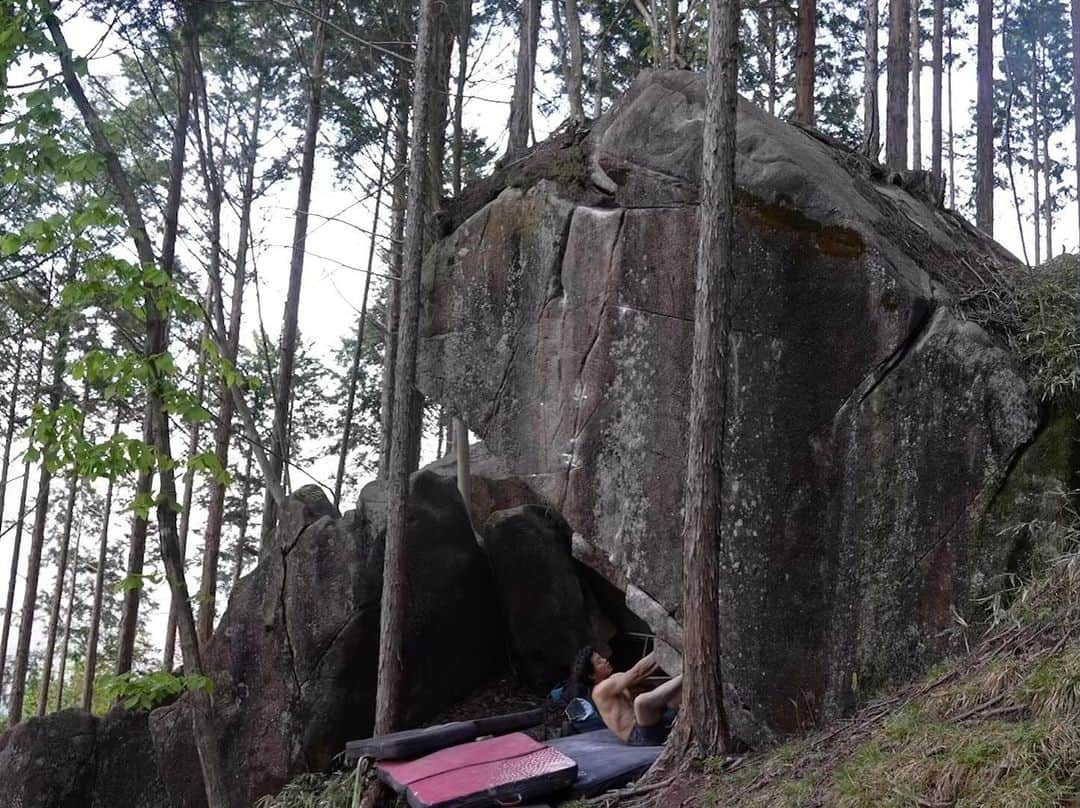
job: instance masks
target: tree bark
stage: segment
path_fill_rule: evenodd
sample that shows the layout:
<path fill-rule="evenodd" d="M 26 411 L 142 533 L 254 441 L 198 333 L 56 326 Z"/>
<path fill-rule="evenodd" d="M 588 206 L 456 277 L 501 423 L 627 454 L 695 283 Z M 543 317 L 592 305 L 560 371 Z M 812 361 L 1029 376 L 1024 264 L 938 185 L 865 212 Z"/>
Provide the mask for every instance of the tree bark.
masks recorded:
<path fill-rule="evenodd" d="M 393 422 L 399 425 L 410 423 L 417 397 L 415 378 L 421 266 L 423 246 L 423 188 L 428 117 L 430 56 L 433 36 L 432 0 L 420 0 L 413 91 L 413 136 L 410 146 L 404 254 L 400 287 L 400 310 Z M 396 730 L 400 711 L 402 630 L 404 623 L 404 609 L 409 600 L 403 546 L 410 466 L 410 435 L 398 427 L 391 446 L 387 498 L 387 519 L 380 624 L 380 645 L 375 722 L 375 734 L 384 734 Z"/>
<path fill-rule="evenodd" d="M 350 369 L 341 447 L 334 489 L 334 506 L 340 507 L 341 494 L 350 442 L 356 395 L 361 373 L 360 367 L 366 330 L 366 319 L 380 213 L 386 161 L 392 127 L 388 121 L 385 131 L 380 160 L 367 263 L 367 267 L 357 334 L 357 340 Z"/>
<path fill-rule="evenodd" d="M 321 105 L 326 34 L 325 19 L 327 12 L 327 0 L 320 0 L 316 7 L 316 16 L 313 33 L 313 60 L 310 74 L 309 93 L 302 153 L 302 160 L 293 238 L 288 291 L 284 312 L 279 354 L 270 460 L 273 482 L 281 482 L 283 470 L 288 461 L 289 451 L 288 421 L 296 350 L 298 339 L 298 310 L 302 279 L 317 139 L 321 116 Z M 278 519 L 276 499 L 268 489 L 265 497 L 261 533 L 261 542 L 263 549 L 268 545 Z"/>
<path fill-rule="evenodd" d="M 866 0 L 865 7 L 864 34 L 864 74 L 863 111 L 864 125 L 863 152 L 873 160 L 877 160 L 880 153 L 880 138 L 878 96 L 879 71 L 878 66 L 878 39 L 879 17 L 878 0 Z"/>
<path fill-rule="evenodd" d="M 1072 37 L 1071 37 L 1073 64 L 1072 86 L 1074 103 L 1074 138 L 1077 179 L 1077 187 L 1080 188 L 1080 0 L 1071 0 L 1071 19 Z M 1080 200 L 1077 205 L 1078 216 L 1080 220 Z"/>
<path fill-rule="evenodd" d="M 118 637 L 118 646 L 115 672 L 119 675 L 132 671 L 141 597 L 141 584 L 136 587 L 136 583 L 143 573 L 148 531 L 148 520 L 138 515 L 133 516 L 126 572 L 129 585 L 124 590 Z M 152 485 L 152 474 L 148 471 L 140 471 L 137 476 L 135 492 L 136 500 L 150 496 Z M 143 420 L 143 440 L 150 445 L 153 440 L 148 403 Z"/>
<path fill-rule="evenodd" d="M 389 266 L 389 279 L 386 310 L 386 332 L 384 336 L 383 367 L 380 408 L 381 436 L 378 475 L 379 479 L 388 479 L 390 453 L 394 430 L 394 398 L 397 348 L 400 280 L 402 268 L 406 207 L 409 137 L 408 122 L 411 99 L 409 93 L 409 77 L 405 70 L 400 70 L 395 83 L 397 91 L 394 164 L 395 174 L 393 193 Z"/>
<path fill-rule="evenodd" d="M 796 52 L 796 83 L 795 120 L 806 125 L 814 125 L 815 46 L 816 42 L 816 0 L 799 0 Z"/>
<path fill-rule="evenodd" d="M 730 742 L 723 696 L 719 623 L 720 596 L 719 576 L 727 397 L 727 371 L 730 325 L 730 286 L 733 270 L 735 160 L 738 54 L 737 43 L 738 9 L 735 0 L 711 0 L 707 75 L 708 93 L 705 114 L 700 225 L 697 263 L 687 478 L 683 531 L 684 685 L 676 745 L 698 756 L 724 754 Z"/>
<path fill-rule="evenodd" d="M 1036 57 L 1033 52 L 1032 57 L 1032 120 L 1030 132 L 1032 147 L 1032 158 L 1034 245 L 1035 266 L 1042 264 L 1041 245 L 1041 219 L 1040 186 L 1041 154 L 1039 133 L 1040 89 L 1036 64 Z"/>
<path fill-rule="evenodd" d="M 55 16 L 49 15 L 45 19 L 59 55 L 65 84 L 82 117 L 95 148 L 104 160 L 107 173 L 126 219 L 142 265 L 154 265 L 156 260 L 139 204 L 117 155 L 106 135 L 102 123 L 86 97 L 75 69 L 71 53 Z M 178 607 L 179 631 L 186 672 L 199 676 L 203 671 L 176 527 L 176 498 L 175 481 L 171 467 L 164 463 L 159 470 L 160 487 L 157 510 L 158 534 L 167 578 Z M 194 72 L 193 16 L 199 9 L 193 5 L 186 8 L 177 110 L 170 161 L 169 188 L 165 209 L 161 269 L 171 278 L 174 265 L 178 214 Z M 197 688 L 191 692 L 193 734 L 199 758 L 209 808 L 229 808 L 229 799 L 209 693 Z M 154 440 L 154 446 L 161 457 L 171 458 L 169 422 L 162 397 L 162 381 L 152 369 L 147 392 L 149 423 Z M 144 305 L 146 328 L 145 357 L 156 356 L 166 352 L 168 345 L 168 331 L 154 292 L 149 292 Z"/>
<path fill-rule="evenodd" d="M 908 0 L 890 0 L 889 39 L 887 53 L 887 95 L 886 166 L 893 171 L 907 170 L 908 162 L 908 81 L 910 74 L 910 6 Z"/>
<path fill-rule="evenodd" d="M 71 569 L 71 579 L 66 612 L 63 640 L 60 651 L 60 660 L 57 679 L 56 711 L 62 710 L 65 682 L 66 668 L 69 650 L 76 584 L 78 575 L 78 568 L 82 529 L 81 518 L 80 523 L 76 536 L 76 540 Z"/>
<path fill-rule="evenodd" d="M 942 111 L 943 80 L 944 0 L 933 0 L 934 19 L 933 23 L 932 44 L 933 79 L 932 92 L 931 171 L 935 178 L 942 177 L 943 154 Z"/>
<path fill-rule="evenodd" d="M 242 575 L 244 556 L 246 551 L 247 535 L 249 524 L 249 515 L 246 504 L 250 495 L 250 482 L 252 467 L 252 454 L 248 451 L 246 458 L 244 476 L 241 482 L 241 500 L 244 504 L 241 512 L 237 543 L 236 556 L 233 575 L 232 590 L 234 590 Z"/>
<path fill-rule="evenodd" d="M 13 539 L 11 565 L 7 591 L 2 630 L 0 630 L 0 693 L 2 693 L 5 675 L 7 656 L 17 580 L 22 538 L 26 514 L 26 503 L 28 496 L 28 487 L 31 474 L 31 464 L 28 458 L 23 461 L 23 470 L 20 495 L 16 517 L 15 531 Z M 35 380 L 32 389 L 32 400 L 36 401 L 40 393 L 44 362 L 45 338 L 42 337 L 36 363 Z M 0 511 L 0 525 L 2 525 L 3 511 Z"/>
<path fill-rule="evenodd" d="M 49 506 L 52 475 L 47 463 L 41 462 L 36 497 L 35 517 L 31 537 L 18 641 L 13 668 L 9 707 L 9 727 L 21 722 L 25 695 L 25 689 L 42 554 Z M 57 329 L 57 339 L 52 362 L 52 374 L 49 388 L 48 411 L 55 412 L 59 407 L 62 395 L 69 336 L 69 323 L 63 318 Z M 67 272 L 66 281 L 73 277 L 74 265 L 73 261 Z"/>
<path fill-rule="evenodd" d="M 922 155 L 921 75 L 922 72 L 921 51 L 922 38 L 919 14 L 919 6 L 920 0 L 909 0 L 911 16 L 911 127 L 912 149 L 912 166 L 914 170 L 921 171 L 923 166 Z"/>
<path fill-rule="evenodd" d="M 2 525 L 10 464 L 13 441 L 17 428 L 17 404 L 19 396 L 25 341 L 25 332 L 22 332 L 18 340 L 12 376 L 12 381 L 7 410 L 7 428 L 5 433 L 2 463 L 0 463 L 0 527 Z"/>
<path fill-rule="evenodd" d="M 458 60 L 453 121 L 452 162 L 452 191 L 455 197 L 461 195 L 462 185 L 463 121 L 464 90 L 467 77 L 468 60 L 472 21 L 472 0 L 460 0 L 461 16 L 457 32 Z M 580 84 L 578 90 L 578 103 L 580 107 Z"/>
<path fill-rule="evenodd" d="M 993 107 L 993 0 L 978 0 L 976 142 L 975 196 L 976 208 L 976 225 L 988 235 L 993 236 L 994 228 L 993 182 L 994 178 Z"/>
<path fill-rule="evenodd" d="M 58 557 L 56 577 L 51 605 L 37 710 L 38 716 L 44 716 L 47 710 L 57 636 L 67 574 L 68 563 L 75 508 L 78 492 L 78 480 L 73 472 L 70 482 L 65 509 L 60 548 Z"/>
<path fill-rule="evenodd" d="M 540 16 L 540 0 L 522 0 L 522 15 L 520 25 L 517 62 L 515 76 L 514 92 L 512 97 L 509 124 L 509 137 L 506 157 L 509 162 L 520 157 L 528 148 L 528 140 L 532 125 L 532 109 L 537 48 L 538 44 Z"/>
<path fill-rule="evenodd" d="M 948 23 L 948 37 L 947 98 L 948 111 L 949 177 L 948 181 L 949 187 L 949 209 L 955 211 L 956 205 L 955 158 L 955 148 L 953 110 L 953 87 L 952 83 L 953 71 L 953 38 L 952 13 L 950 8 Z"/>
<path fill-rule="evenodd" d="M 110 520 L 115 481 L 110 477 L 107 484 L 95 575 L 94 596 L 87 646 L 85 671 L 82 694 L 82 708 L 88 711 L 92 710 L 97 664 L 97 657 L 104 596 L 104 590 Z"/>
<path fill-rule="evenodd" d="M 251 215 L 254 196 L 254 179 L 262 117 L 263 83 L 261 75 L 256 87 L 251 130 L 243 152 L 244 170 L 238 238 L 230 302 L 230 317 L 226 333 L 221 335 L 225 342 L 223 357 L 235 367 L 238 355 L 246 274 L 246 262 L 251 226 Z M 229 447 L 233 433 L 234 397 L 228 384 L 223 380 L 219 388 L 219 409 L 214 433 L 215 457 L 221 468 L 228 468 Z M 224 516 L 226 485 L 216 480 L 212 482 L 203 546 L 220 547 Z M 212 579 L 216 590 L 217 558 L 204 554 L 204 564 L 202 580 L 208 582 Z M 206 637 L 212 629 L 213 615 L 208 612 L 210 626 L 202 625 L 202 611 L 200 610 L 200 635 Z M 218 289 L 216 299 L 218 306 L 222 306 L 220 275 L 211 279 Z M 215 308 L 215 313 L 223 321 L 223 311 Z"/>
<path fill-rule="evenodd" d="M 583 75 L 583 49 L 580 17 L 577 5 L 577 0 L 565 0 L 565 13 L 569 59 L 566 81 L 572 120 L 579 125 L 585 122 L 582 97 Z"/>

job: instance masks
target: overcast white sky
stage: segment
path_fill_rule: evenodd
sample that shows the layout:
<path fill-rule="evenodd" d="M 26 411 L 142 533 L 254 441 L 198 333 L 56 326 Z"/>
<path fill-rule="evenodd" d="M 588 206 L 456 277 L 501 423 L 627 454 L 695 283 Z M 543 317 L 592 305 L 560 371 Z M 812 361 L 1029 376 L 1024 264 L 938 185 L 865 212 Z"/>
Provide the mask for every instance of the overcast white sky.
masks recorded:
<path fill-rule="evenodd" d="M 300 310 L 300 326 L 303 338 L 327 354 L 345 333 L 354 330 L 363 290 L 362 271 L 368 248 L 368 238 L 362 231 L 371 230 L 372 200 L 360 201 L 365 192 L 359 183 L 344 188 L 336 184 L 330 159 L 320 156 L 315 178 Z M 263 317 L 274 339 L 287 285 L 296 182 L 282 183 L 255 211 L 257 238 L 263 246 L 257 257 Z M 506 31 L 487 44 L 464 110 L 465 126 L 476 128 L 491 141 L 504 146 L 516 47 L 513 31 Z M 973 59 L 955 74 L 953 107 L 958 132 L 967 126 L 968 112 L 974 105 L 975 88 Z M 1007 191 L 997 191 L 995 202 L 997 239 L 1017 255 L 1022 255 L 1011 197 Z M 1056 252 L 1076 249 L 1078 239 L 1075 201 L 1059 214 L 1056 225 Z M 92 22 L 77 19 L 66 27 L 74 51 L 82 53 L 98 41 L 102 30 Z M 313 478 L 331 484 L 337 458 L 326 457 L 308 470 Z M 535 132 L 543 140 L 566 116 L 563 110 L 547 119 L 536 112 Z M 0 586 L 5 586 L 10 561 L 11 533 L 0 539 Z M 91 72 L 106 79 L 119 73 L 116 58 L 106 58 L 93 61 Z M 929 98 L 930 74 L 927 70 L 924 77 L 924 144 L 929 144 Z M 553 99 L 561 90 L 553 78 L 538 76 L 538 92 Z M 13 478 L 9 484 L 6 521 L 15 516 L 19 481 Z M 113 515 L 115 541 L 125 541 L 129 514 Z M 245 306 L 245 332 L 249 332 L 256 320 L 255 296 L 249 293 Z M 161 610 L 151 619 L 155 638 L 163 633 L 164 614 Z M 194 516 L 191 548 L 199 544 L 201 532 L 200 515 Z M 1071 132 L 1066 132 L 1055 141 L 1055 150 L 1070 149 Z M 52 571 L 44 572 L 42 586 L 51 588 Z M 1022 194 L 1028 193 L 1030 178 L 1021 175 Z M 377 164 L 365 166 L 369 176 L 376 176 Z M 159 590 L 155 596 L 165 607 L 167 595 Z M 197 586 L 197 572 L 188 580 L 193 592 Z M 962 190 L 967 185 L 966 172 L 959 173 Z M 55 497 L 61 496 L 62 484 L 54 484 Z M 300 138 L 299 128 L 283 137 Z M 147 556 L 156 557 L 156 547 L 150 547 Z M 324 131 L 323 143 L 333 134 Z M 23 594 L 17 591 L 16 609 Z M 181 436 L 177 435 L 174 443 L 181 446 Z M 884 100 L 884 76 L 880 96 Z M 379 229 L 385 232 L 385 218 Z"/>

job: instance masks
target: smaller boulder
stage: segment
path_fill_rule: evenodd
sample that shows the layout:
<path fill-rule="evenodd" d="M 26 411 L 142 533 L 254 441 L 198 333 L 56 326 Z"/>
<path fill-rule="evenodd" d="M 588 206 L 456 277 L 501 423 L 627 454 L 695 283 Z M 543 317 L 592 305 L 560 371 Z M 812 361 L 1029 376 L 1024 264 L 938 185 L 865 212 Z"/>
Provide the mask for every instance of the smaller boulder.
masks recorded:
<path fill-rule="evenodd" d="M 524 505 L 492 514 L 485 525 L 484 544 L 505 614 L 513 663 L 518 675 L 530 687 L 542 692 L 567 677 L 575 653 L 584 645 L 596 642 L 590 611 L 595 611 L 595 602 L 586 592 L 571 553 L 571 529 L 555 509 L 536 505 Z"/>
<path fill-rule="evenodd" d="M 0 805 L 21 808 L 87 808 L 95 774 L 96 718 L 82 710 L 65 710 L 19 724 L 0 738 Z"/>

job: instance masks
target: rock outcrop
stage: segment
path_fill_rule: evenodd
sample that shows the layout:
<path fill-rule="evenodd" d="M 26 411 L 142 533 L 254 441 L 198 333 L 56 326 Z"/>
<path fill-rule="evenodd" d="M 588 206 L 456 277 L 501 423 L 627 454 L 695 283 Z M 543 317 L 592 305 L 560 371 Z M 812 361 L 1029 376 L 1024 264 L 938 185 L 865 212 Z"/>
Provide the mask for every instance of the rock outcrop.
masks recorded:
<path fill-rule="evenodd" d="M 236 804 L 250 804 L 256 797 L 276 790 L 298 772 L 325 769 L 349 739 L 370 736 L 373 723 L 385 522 L 384 484 L 374 482 L 363 489 L 358 509 L 339 518 L 319 488 L 307 486 L 292 496 L 274 544 L 251 574 L 242 579 L 204 653 L 204 663 L 215 682 L 215 707 L 226 769 L 231 773 Z M 410 586 L 405 633 L 404 723 L 411 726 L 456 702 L 505 667 L 505 648 L 490 571 L 478 545 L 453 480 L 422 471 L 412 477 L 405 539 Z M 177 803 L 194 808 L 205 803 L 186 699 L 152 713 L 151 722 L 158 759 L 184 762 L 170 767 L 164 778 Z"/>
<path fill-rule="evenodd" d="M 880 167 L 808 130 L 785 124 L 742 101 L 738 111 L 737 214 L 729 354 L 721 572 L 723 670 L 733 728 L 754 745 L 850 706 L 855 682 L 868 689 L 907 675 L 947 648 L 955 614 L 970 615 L 982 585 L 1008 566 L 1013 543 L 982 526 L 1011 467 L 1040 426 L 1036 403 L 1005 345 L 983 326 L 982 304 L 1015 259 L 964 221 L 889 180 Z M 425 264 L 420 364 L 422 390 L 464 418 L 501 463 L 559 509 L 576 533 L 606 554 L 625 577 L 679 617 L 682 506 L 685 471 L 704 80 L 688 72 L 647 72 L 585 137 L 568 136 L 467 194 L 445 217 L 454 230 L 432 249 Z"/>

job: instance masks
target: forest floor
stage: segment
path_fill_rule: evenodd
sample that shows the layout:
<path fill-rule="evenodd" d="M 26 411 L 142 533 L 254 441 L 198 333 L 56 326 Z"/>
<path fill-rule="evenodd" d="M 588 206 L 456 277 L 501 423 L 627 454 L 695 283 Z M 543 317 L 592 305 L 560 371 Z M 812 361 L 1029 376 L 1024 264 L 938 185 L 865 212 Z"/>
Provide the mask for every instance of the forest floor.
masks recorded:
<path fill-rule="evenodd" d="M 967 654 L 934 667 L 922 680 L 868 701 L 852 717 L 824 726 L 765 753 L 709 760 L 664 790 L 635 795 L 632 788 L 574 804 L 574 808 L 611 808 L 627 801 L 636 807 L 646 803 L 667 808 L 746 806 L 808 806 L 938 808 L 1080 806 L 1080 553 L 1060 558 L 1044 577 L 1013 592 L 1009 606 L 997 609 L 994 624 Z M 352 774 L 344 772 L 328 775 L 304 775 L 280 794 L 259 803 L 262 808 L 289 808 L 302 805 L 323 808 L 348 808 Z M 443 721 L 533 708 L 546 701 L 517 691 L 504 679 L 437 719 Z M 542 735 L 547 738 L 557 728 L 555 713 Z"/>

